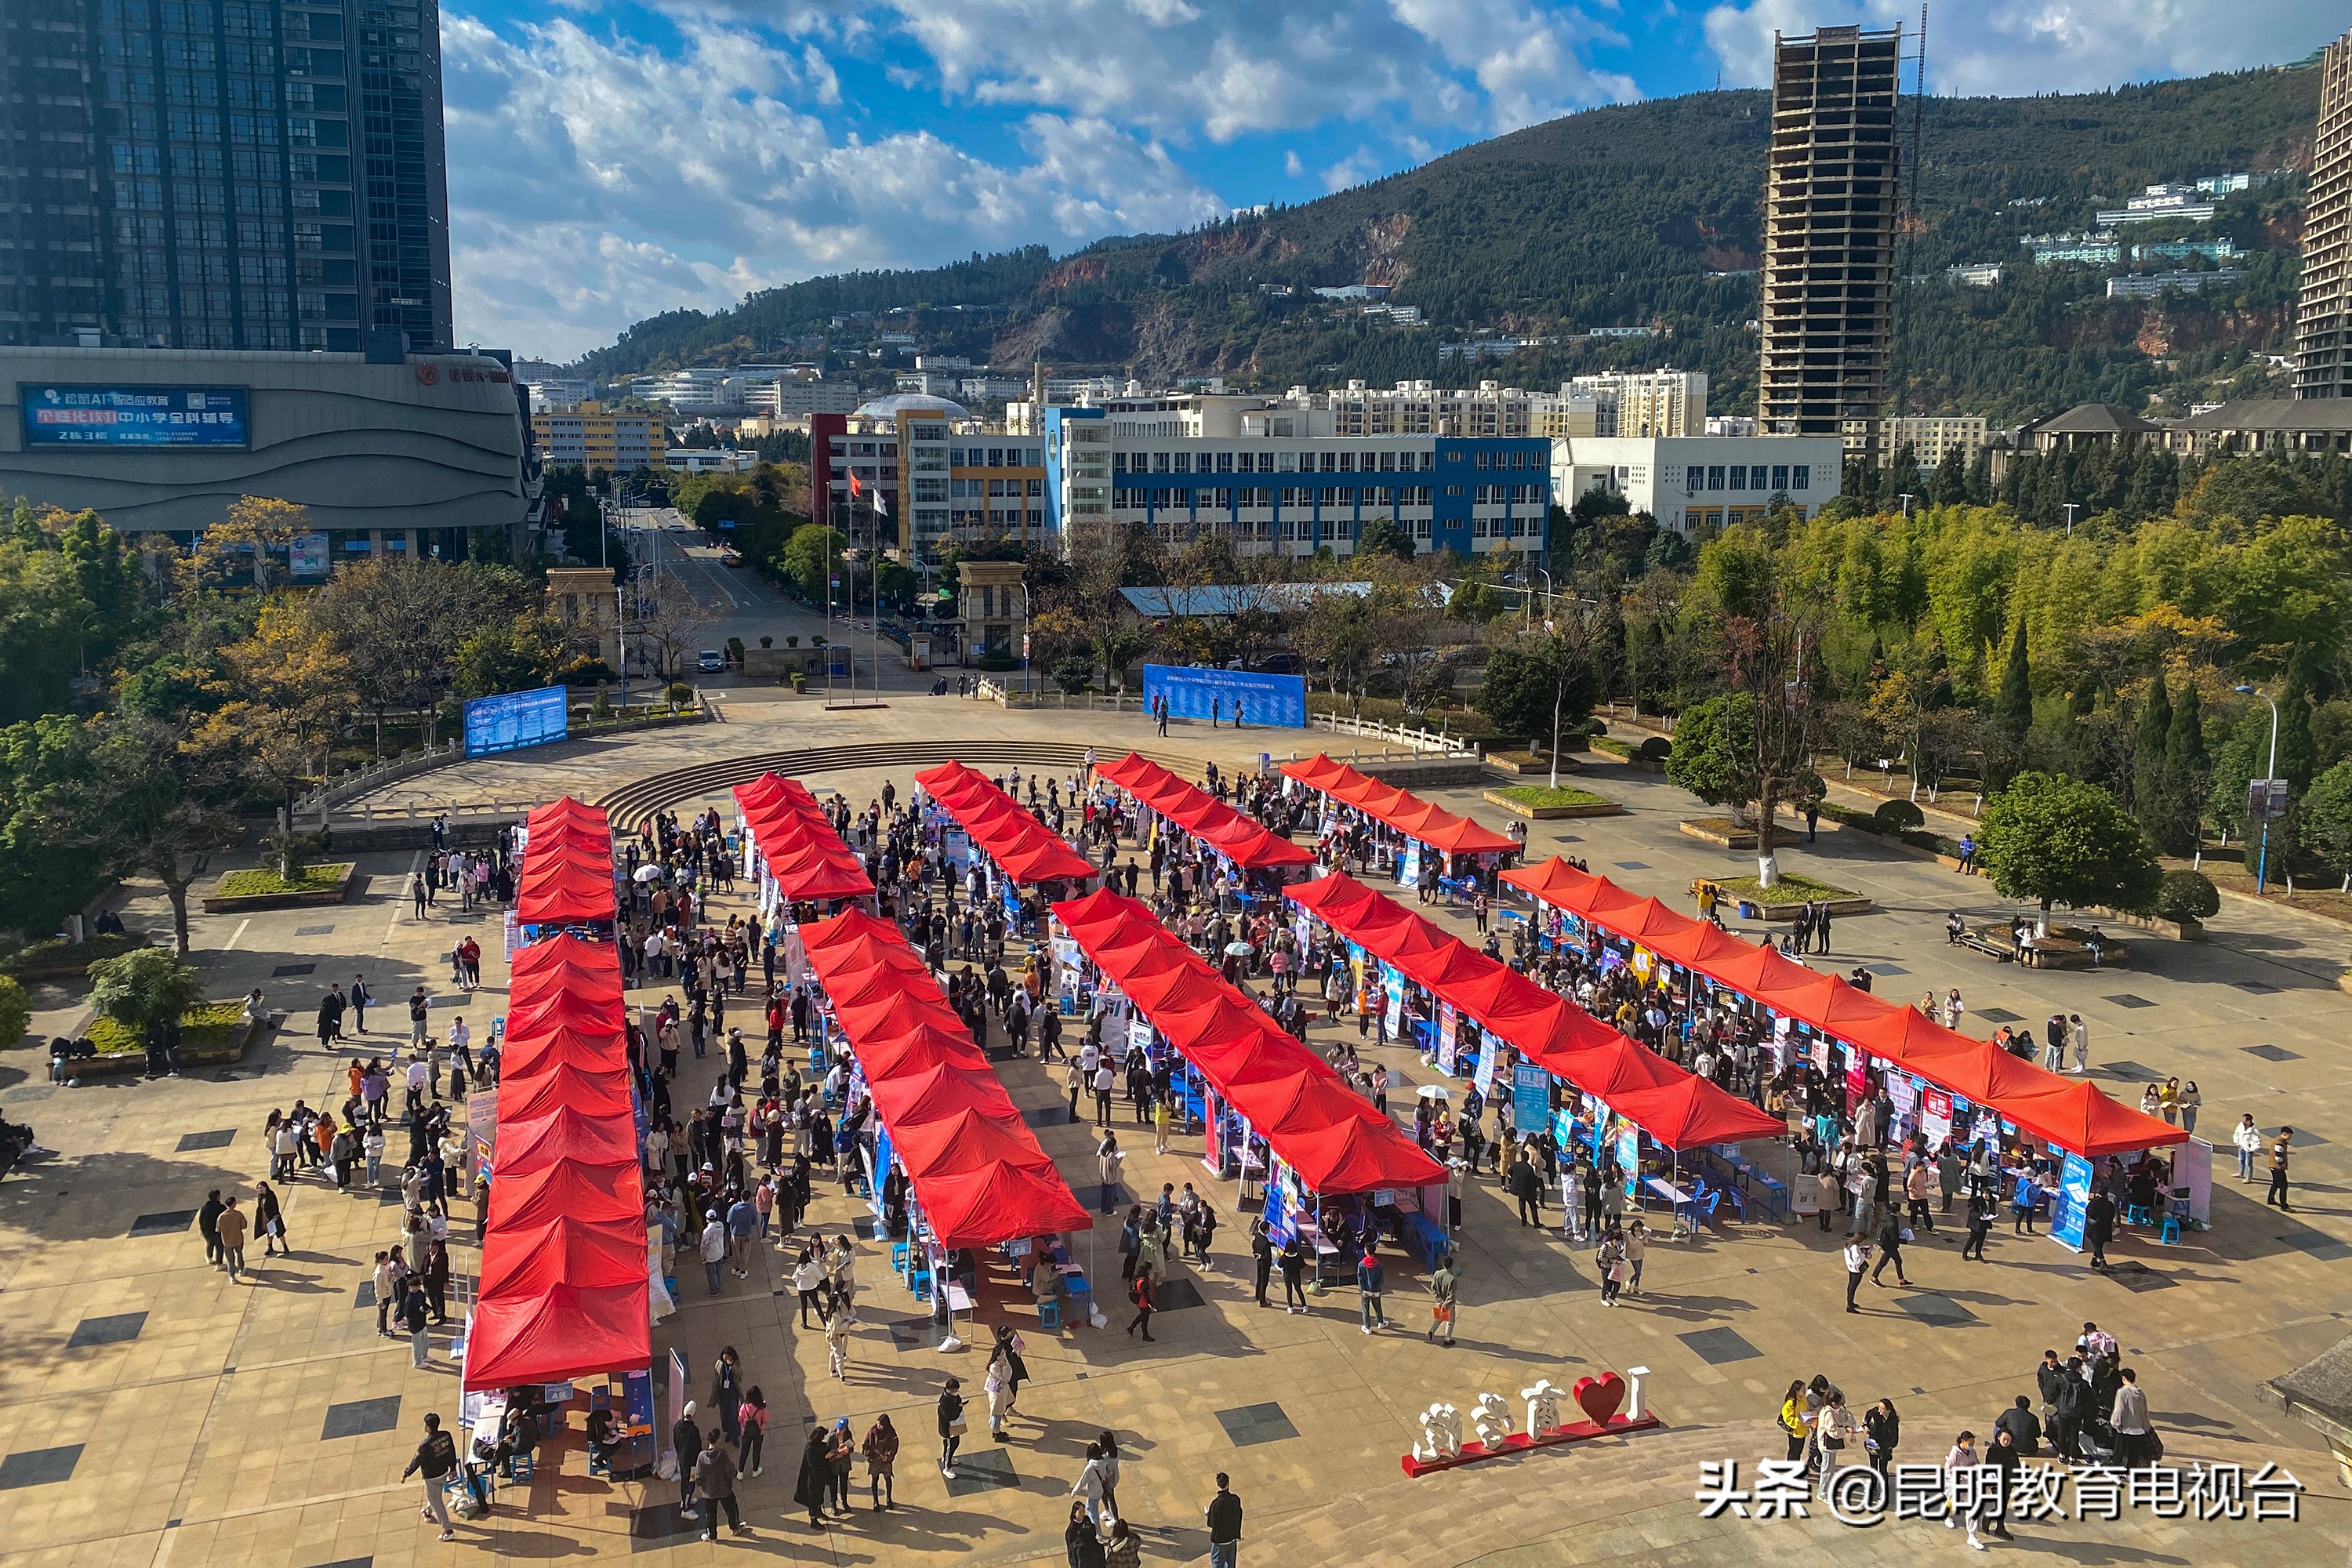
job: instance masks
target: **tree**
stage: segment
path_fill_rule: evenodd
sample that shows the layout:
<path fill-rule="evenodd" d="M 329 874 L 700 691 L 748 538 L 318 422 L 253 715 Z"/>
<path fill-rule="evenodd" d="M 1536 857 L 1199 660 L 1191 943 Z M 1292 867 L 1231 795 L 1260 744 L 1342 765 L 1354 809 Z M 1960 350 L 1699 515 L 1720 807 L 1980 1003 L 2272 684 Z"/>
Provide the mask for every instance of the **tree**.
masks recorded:
<path fill-rule="evenodd" d="M 1349 696 L 1351 716 L 1358 713 L 1376 653 L 1377 618 L 1372 595 L 1335 592 L 1319 595 L 1308 604 L 1296 635 L 1296 643 L 1312 668 L 1320 668 L 1328 689 L 1334 696 L 1345 690 Z"/>
<path fill-rule="evenodd" d="M 453 687 L 458 647 L 474 627 L 509 621 L 522 609 L 521 580 L 511 571 L 404 557 L 376 557 L 340 571 L 309 603 L 310 623 L 334 635 L 341 646 L 354 690 L 375 718 L 377 751 L 382 749 L 383 721 L 389 711 L 421 712 L 427 744 L 437 742 L 438 705 Z"/>
<path fill-rule="evenodd" d="M 348 660 L 336 637 L 310 622 L 305 601 L 277 595 L 262 605 L 252 634 L 220 649 L 220 674 L 207 689 L 221 704 L 196 722 L 189 742 L 209 759 L 217 775 L 239 774 L 280 800 L 289 816 L 295 789 L 302 780 L 320 775 L 335 727 L 356 703 Z"/>
<path fill-rule="evenodd" d="M 234 846 L 242 831 L 236 818 L 206 799 L 208 761 L 201 752 L 184 748 L 179 732 L 159 721 L 120 718 L 108 720 L 89 732 L 89 779 L 53 785 L 41 795 L 38 807 L 58 841 L 83 849 L 110 880 L 134 875 L 151 876 L 162 885 L 173 911 L 176 952 L 184 957 L 190 950 L 187 900 L 189 889 L 208 868 L 212 854 Z"/>
<path fill-rule="evenodd" d="M 73 561 L 47 546 L 29 547 L 13 539 L 0 545 L 0 723 L 64 710 L 89 630 L 100 623 L 98 609 L 85 595 Z"/>
<path fill-rule="evenodd" d="M 825 603 L 832 579 L 839 575 L 843 538 L 838 531 L 823 524 L 808 523 L 795 530 L 790 536 L 778 561 L 779 571 L 812 603 Z"/>
<path fill-rule="evenodd" d="M 2200 690 L 2194 679 L 2186 682 L 2172 712 L 2166 741 L 2166 768 L 2172 796 L 2167 828 L 2174 837 L 2169 844 L 2160 836 L 2158 842 L 2170 853 L 2187 853 L 2196 848 L 2201 812 L 2211 770 L 2205 745 Z"/>
<path fill-rule="evenodd" d="M 1416 552 L 1416 542 L 1411 531 L 1394 518 L 1380 516 L 1365 520 L 1357 542 L 1356 554 L 1359 561 L 1371 554 L 1384 554 L 1402 562 L 1412 561 Z"/>
<path fill-rule="evenodd" d="M 632 627 L 635 647 L 651 653 L 647 662 L 664 681 L 674 681 L 683 669 L 689 651 L 698 648 L 708 621 L 708 608 L 681 576 L 665 571 L 656 577 Z"/>
<path fill-rule="evenodd" d="M 91 1004 L 97 1014 L 142 1035 L 150 1026 L 175 1021 L 205 1000 L 203 978 L 196 970 L 160 949 L 143 948 L 90 964 L 88 971 L 92 981 Z"/>
<path fill-rule="evenodd" d="M 2021 612 L 2017 618 L 1994 709 L 1994 720 L 2013 741 L 2021 741 L 2032 723 L 2033 710 L 2026 616 Z"/>
<path fill-rule="evenodd" d="M 87 790 L 92 784 L 89 726 L 76 717 L 53 715 L 0 728 L 0 928 L 33 940 L 55 931 L 67 916 L 83 908 L 115 879 L 112 870 L 81 847 L 60 838 L 47 805 L 59 794 Z"/>
<path fill-rule="evenodd" d="M 1549 634 L 1516 636 L 1492 648 L 1474 705 L 1506 733 L 1540 739 L 1556 734 L 1560 727 L 1579 725 L 1598 700 L 1598 686 L 1589 658 L 1565 637 Z"/>
<path fill-rule="evenodd" d="M 277 584 L 278 570 L 272 555 L 286 552 L 295 538 L 314 531 L 306 507 L 278 499 L 247 495 L 233 502 L 224 519 L 208 526 L 198 537 L 193 558 L 187 563 L 187 587 L 215 581 L 233 582 L 248 574 L 253 588 L 266 593 Z"/>
<path fill-rule="evenodd" d="M 2158 827 L 2169 816 L 2173 796 L 2167 749 L 2173 711 L 2162 667 L 2158 667 L 2138 718 L 2132 760 L 2132 804 L 2137 816 L 2161 845 L 2168 836 Z"/>
<path fill-rule="evenodd" d="M 23 1040 L 32 1015 L 31 1002 L 23 985 L 12 976 L 0 975 L 0 1049 L 12 1047 Z"/>
<path fill-rule="evenodd" d="M 1987 805 L 1977 833 L 1979 857 L 2002 897 L 2035 900 L 2041 908 L 2037 929 L 2046 931 L 2050 909 L 2056 903 L 2073 908 L 2105 907 L 2142 914 L 2152 908 L 2160 888 L 2161 871 L 2154 847 L 2140 826 L 2107 791 L 2064 775 L 2030 772 L 2020 774 Z"/>
<path fill-rule="evenodd" d="M 562 677 L 572 648 L 562 621 L 542 613 L 530 613 L 481 626 L 458 644 L 455 663 L 455 686 L 459 696 L 472 699 L 551 685 Z"/>
<path fill-rule="evenodd" d="M 2352 761 L 2339 762 L 2315 778 L 2302 803 L 2299 826 L 2300 845 L 2345 879 L 2345 886 L 2352 889 Z"/>
<path fill-rule="evenodd" d="M 1702 700 L 1685 710 L 1676 724 L 1665 769 L 1667 778 L 1707 804 L 1731 807 L 1736 813 L 1758 798 L 1759 790 L 1754 745 L 1754 699 L 1745 691 Z"/>

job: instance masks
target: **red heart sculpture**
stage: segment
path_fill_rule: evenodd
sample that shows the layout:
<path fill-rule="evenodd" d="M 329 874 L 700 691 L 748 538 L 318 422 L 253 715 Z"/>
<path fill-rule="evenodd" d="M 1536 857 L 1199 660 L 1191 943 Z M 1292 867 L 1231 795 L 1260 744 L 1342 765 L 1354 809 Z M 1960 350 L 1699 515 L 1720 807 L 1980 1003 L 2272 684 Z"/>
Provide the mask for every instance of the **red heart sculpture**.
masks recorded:
<path fill-rule="evenodd" d="M 1615 1372 L 1607 1372 L 1597 1377 L 1580 1377 L 1573 1386 L 1572 1396 L 1594 1426 L 1605 1427 L 1622 1405 L 1628 1392 L 1624 1381 Z"/>

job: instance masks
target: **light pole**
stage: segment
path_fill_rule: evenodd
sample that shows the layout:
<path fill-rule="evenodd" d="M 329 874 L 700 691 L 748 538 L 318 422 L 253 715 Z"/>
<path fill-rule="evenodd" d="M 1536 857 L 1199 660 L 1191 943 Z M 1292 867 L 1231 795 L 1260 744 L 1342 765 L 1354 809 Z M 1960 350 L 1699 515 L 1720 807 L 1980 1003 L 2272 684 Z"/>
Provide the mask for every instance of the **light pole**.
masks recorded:
<path fill-rule="evenodd" d="M 2081 503 L 2067 502 L 2063 504 L 2065 514 L 2065 537 L 2070 539 L 2075 513 L 2080 508 Z"/>
<path fill-rule="evenodd" d="M 1904 517 L 1907 520 L 1911 514 L 1912 504 L 1916 498 L 1912 492 L 1903 492 L 1898 495 L 1898 499 L 1902 505 Z"/>
<path fill-rule="evenodd" d="M 1553 583 L 1548 569 L 1530 563 L 1529 568 L 1542 576 L 1546 585 L 1545 594 L 1548 600 L 1554 596 Z M 1533 591 L 1531 587 L 1526 590 L 1526 603 L 1527 606 L 1525 619 L 1531 625 Z"/>
<path fill-rule="evenodd" d="M 2279 727 L 2279 711 L 2276 702 L 2265 693 L 2259 693 L 2249 684 L 2235 688 L 2240 694 L 2259 695 L 2270 705 L 2273 720 L 2264 784 L 2262 834 L 2258 852 L 2257 894 L 2263 892 L 2266 878 L 2267 840 L 2271 816 L 2269 786 L 2275 778 L 2276 752 Z"/>
<path fill-rule="evenodd" d="M 1550 616 L 1547 618 L 1547 632 L 1554 640 L 1555 665 L 1552 673 L 1555 688 L 1555 699 L 1551 734 L 1549 787 L 1556 790 L 1558 786 L 1558 757 L 1561 708 L 1564 695 L 1564 684 L 1561 679 L 1562 673 L 1557 664 L 1559 637 L 1556 623 Z"/>

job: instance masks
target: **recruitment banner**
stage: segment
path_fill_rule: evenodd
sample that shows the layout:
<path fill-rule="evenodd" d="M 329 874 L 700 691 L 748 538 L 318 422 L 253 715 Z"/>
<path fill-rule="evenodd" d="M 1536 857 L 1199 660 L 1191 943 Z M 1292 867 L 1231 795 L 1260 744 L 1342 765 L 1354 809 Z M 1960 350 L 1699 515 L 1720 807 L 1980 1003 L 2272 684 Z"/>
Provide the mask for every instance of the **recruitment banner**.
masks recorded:
<path fill-rule="evenodd" d="M 1304 728 L 1307 723 L 1305 682 L 1303 677 L 1194 667 L 1178 667 L 1147 664 L 1144 668 L 1144 700 L 1149 712 L 1164 698 L 1168 712 L 1174 718 L 1208 720 L 1217 723 L 1238 721 L 1246 726 Z"/>
<path fill-rule="evenodd" d="M 2094 1173 L 2086 1158 L 2068 1152 L 2053 1201 L 2048 1234 L 2053 1240 L 2077 1252 L 2084 1250 L 2085 1214 Z"/>

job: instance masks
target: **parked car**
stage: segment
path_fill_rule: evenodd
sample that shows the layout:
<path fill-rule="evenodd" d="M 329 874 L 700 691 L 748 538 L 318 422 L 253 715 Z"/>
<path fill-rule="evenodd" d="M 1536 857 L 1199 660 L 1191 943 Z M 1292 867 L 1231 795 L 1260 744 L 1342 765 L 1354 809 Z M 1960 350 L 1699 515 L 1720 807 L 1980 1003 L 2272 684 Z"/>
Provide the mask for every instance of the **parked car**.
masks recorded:
<path fill-rule="evenodd" d="M 727 666 L 725 655 L 719 649 L 704 649 L 698 654 L 697 663 L 698 671 L 708 674 L 723 672 Z"/>

